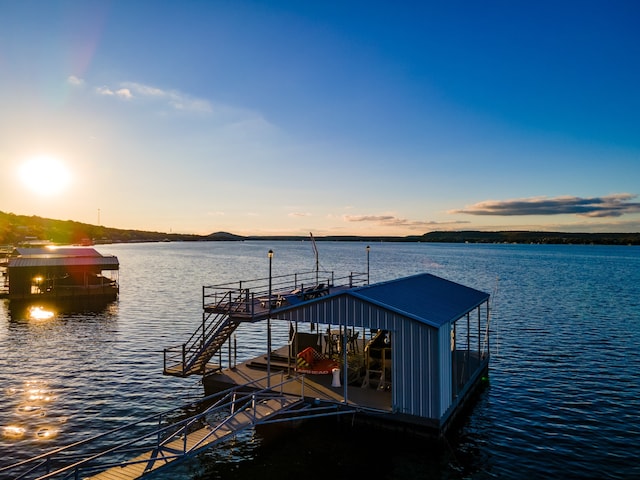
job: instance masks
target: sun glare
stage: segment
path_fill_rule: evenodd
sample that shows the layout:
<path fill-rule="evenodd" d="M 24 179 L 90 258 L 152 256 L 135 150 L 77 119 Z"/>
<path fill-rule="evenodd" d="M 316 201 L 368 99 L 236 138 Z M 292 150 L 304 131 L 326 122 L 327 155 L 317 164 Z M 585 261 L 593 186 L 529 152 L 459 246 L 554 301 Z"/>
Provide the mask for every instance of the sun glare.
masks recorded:
<path fill-rule="evenodd" d="M 31 191 L 36 194 L 46 196 L 58 194 L 65 190 L 71 180 L 71 176 L 69 170 L 62 162 L 55 158 L 47 156 L 32 157 L 22 165 L 19 170 L 19 177 L 23 184 Z"/>

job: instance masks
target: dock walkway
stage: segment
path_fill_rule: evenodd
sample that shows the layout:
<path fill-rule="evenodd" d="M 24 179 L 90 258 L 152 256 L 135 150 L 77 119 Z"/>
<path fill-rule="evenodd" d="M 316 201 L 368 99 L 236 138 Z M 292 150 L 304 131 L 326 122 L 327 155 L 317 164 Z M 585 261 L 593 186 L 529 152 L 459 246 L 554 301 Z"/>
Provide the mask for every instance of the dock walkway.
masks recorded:
<path fill-rule="evenodd" d="M 260 401 L 250 408 L 237 412 L 214 426 L 209 425 L 164 443 L 159 446 L 136 457 L 125 464 L 112 467 L 107 470 L 87 478 L 95 480 L 133 480 L 153 472 L 187 456 L 192 455 L 227 439 L 293 406 L 299 400 L 282 396 Z"/>
<path fill-rule="evenodd" d="M 302 418 L 326 413 L 323 406 L 308 406 L 302 396 L 288 394 L 284 387 L 294 379 L 285 379 L 281 373 L 280 380 L 267 389 L 253 388 L 249 390 L 234 388 L 206 397 L 200 401 L 150 416 L 87 439 L 48 452 L 0 469 L 0 478 L 77 478 L 103 480 L 131 480 L 143 477 L 175 464 L 217 444 L 236 437 L 239 433 L 263 424 L 285 421 L 289 418 Z M 176 415 L 186 417 L 176 421 Z M 260 385 L 263 378 L 255 384 Z"/>

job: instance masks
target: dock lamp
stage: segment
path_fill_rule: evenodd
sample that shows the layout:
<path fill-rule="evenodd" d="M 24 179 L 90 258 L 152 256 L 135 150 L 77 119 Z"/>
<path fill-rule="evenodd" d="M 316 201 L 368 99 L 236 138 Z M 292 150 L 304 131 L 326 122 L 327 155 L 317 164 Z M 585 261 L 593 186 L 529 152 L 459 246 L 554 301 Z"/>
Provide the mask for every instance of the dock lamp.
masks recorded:
<path fill-rule="evenodd" d="M 369 261 L 370 247 L 368 244 L 366 247 L 367 271 L 367 285 L 369 284 L 370 280 L 370 263 Z"/>
<path fill-rule="evenodd" d="M 270 388 L 271 384 L 270 380 L 271 374 L 271 323 L 270 325 L 272 303 L 271 299 L 272 293 L 272 262 L 274 253 L 271 249 L 268 251 L 269 267 L 269 280 L 268 303 L 267 333 L 267 388 Z"/>

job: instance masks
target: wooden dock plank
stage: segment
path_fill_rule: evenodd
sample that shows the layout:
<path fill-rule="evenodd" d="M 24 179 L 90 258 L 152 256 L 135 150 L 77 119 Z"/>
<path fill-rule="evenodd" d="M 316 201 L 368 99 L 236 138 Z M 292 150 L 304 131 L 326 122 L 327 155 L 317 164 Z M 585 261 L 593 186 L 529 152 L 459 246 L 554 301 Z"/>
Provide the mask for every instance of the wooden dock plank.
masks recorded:
<path fill-rule="evenodd" d="M 253 407 L 238 412 L 217 428 L 211 426 L 207 426 L 189 433 L 186 437 L 186 452 L 193 452 L 203 449 L 224 439 L 266 418 L 279 412 L 297 401 L 296 399 L 282 397 L 262 400 Z M 163 453 L 151 450 L 132 459 L 128 465 L 112 467 L 106 470 L 88 478 L 94 480 L 134 480 L 165 466 L 177 459 L 176 457 L 168 458 L 163 457 Z M 170 441 L 160 447 L 169 455 L 175 455 L 174 451 L 184 452 L 185 448 L 185 437 Z"/>

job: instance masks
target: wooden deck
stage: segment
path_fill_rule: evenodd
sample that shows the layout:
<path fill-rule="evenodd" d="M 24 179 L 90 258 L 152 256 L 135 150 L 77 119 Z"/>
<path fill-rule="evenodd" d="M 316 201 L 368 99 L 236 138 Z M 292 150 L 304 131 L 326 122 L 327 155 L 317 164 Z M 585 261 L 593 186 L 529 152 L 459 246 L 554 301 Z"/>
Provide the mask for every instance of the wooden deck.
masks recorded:
<path fill-rule="evenodd" d="M 283 393 L 301 396 L 308 400 L 317 400 L 341 403 L 352 406 L 391 412 L 391 391 L 372 388 L 363 388 L 359 385 L 349 385 L 346 390 L 346 402 L 344 386 L 338 387 L 331 387 L 333 375 L 314 375 L 310 374 L 300 375 L 296 374 L 293 363 L 289 365 L 286 360 L 288 347 L 284 347 L 273 352 L 271 363 L 271 385 L 281 384 L 282 378 L 295 377 L 295 381 L 287 382 L 283 387 Z M 203 381 L 206 393 L 210 394 L 233 387 L 250 384 L 252 389 L 260 389 L 267 388 L 266 356 L 262 355 L 230 369 L 218 370 L 214 373 L 206 375 Z M 339 379 L 343 386 L 343 377 Z"/>
<path fill-rule="evenodd" d="M 123 466 L 116 466 L 88 478 L 96 480 L 133 480 L 153 472 L 183 458 L 187 455 L 191 455 L 232 437 L 239 432 L 276 415 L 300 400 L 293 398 L 279 397 L 261 401 L 253 408 L 249 408 L 233 415 L 217 425 L 206 426 L 181 437 L 162 444 L 159 448 L 148 451 L 132 459 Z"/>

